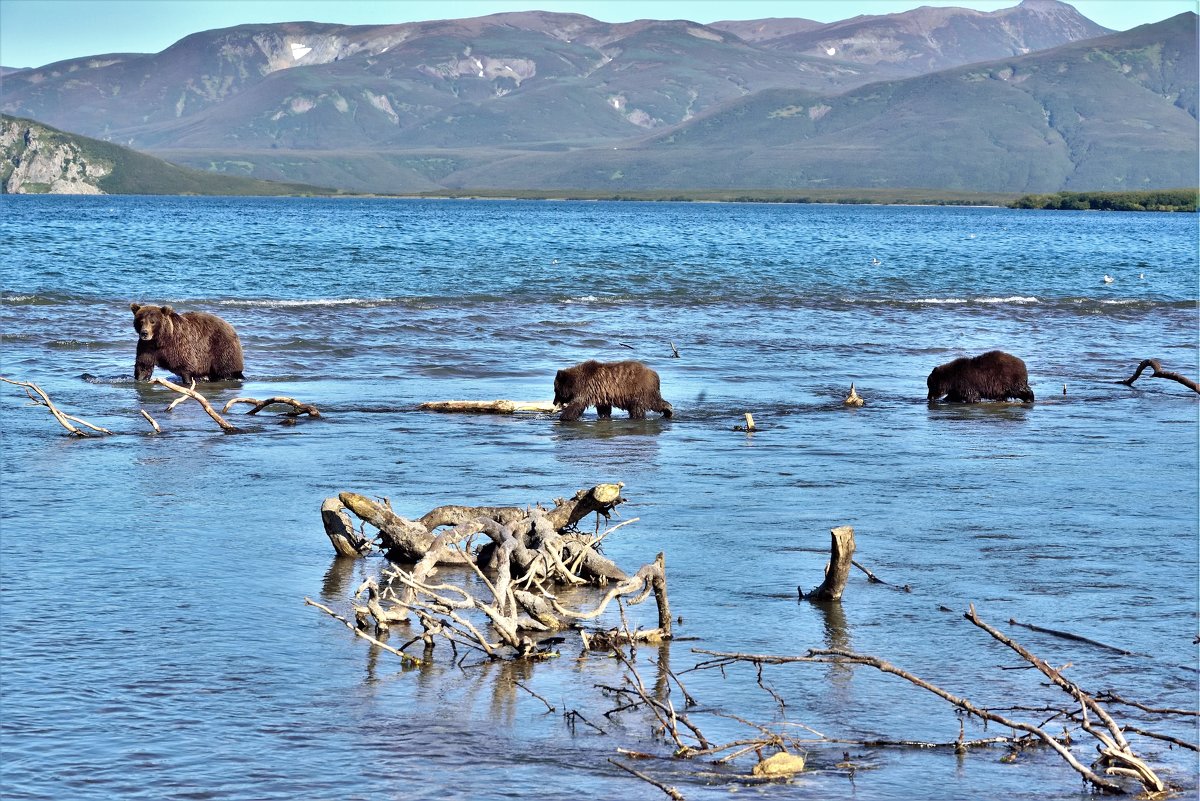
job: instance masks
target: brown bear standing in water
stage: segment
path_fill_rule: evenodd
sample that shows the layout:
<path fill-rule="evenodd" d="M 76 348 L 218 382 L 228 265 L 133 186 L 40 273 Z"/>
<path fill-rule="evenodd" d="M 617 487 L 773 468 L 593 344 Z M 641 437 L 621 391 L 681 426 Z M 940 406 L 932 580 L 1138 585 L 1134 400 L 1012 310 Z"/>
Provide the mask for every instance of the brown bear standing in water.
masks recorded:
<path fill-rule="evenodd" d="M 578 420 L 587 407 L 595 406 L 599 418 L 610 418 L 613 406 L 628 411 L 630 419 L 644 419 L 647 410 L 659 412 L 668 419 L 673 413 L 673 407 L 660 395 L 660 381 L 657 373 L 638 361 L 602 362 L 588 360 L 572 367 L 558 370 L 554 382 L 554 404 L 564 406 L 559 419 L 566 421 Z"/>
<path fill-rule="evenodd" d="M 149 380 L 156 366 L 170 371 L 180 377 L 185 384 L 195 380 L 243 379 L 243 354 L 239 338 L 231 325 L 215 315 L 199 312 L 176 313 L 170 306 L 153 306 L 130 303 L 134 315 L 133 326 L 139 337 L 136 354 L 134 376 L 137 381 Z"/>
<path fill-rule="evenodd" d="M 1034 394 L 1028 384 L 1026 365 L 1021 359 L 1002 351 L 994 350 L 972 358 L 964 357 L 934 368 L 927 379 L 928 399 L 931 403 L 945 395 L 947 401 L 973 403 L 984 399 L 997 400 L 1006 400 L 1011 397 L 1027 402 L 1034 402 Z"/>

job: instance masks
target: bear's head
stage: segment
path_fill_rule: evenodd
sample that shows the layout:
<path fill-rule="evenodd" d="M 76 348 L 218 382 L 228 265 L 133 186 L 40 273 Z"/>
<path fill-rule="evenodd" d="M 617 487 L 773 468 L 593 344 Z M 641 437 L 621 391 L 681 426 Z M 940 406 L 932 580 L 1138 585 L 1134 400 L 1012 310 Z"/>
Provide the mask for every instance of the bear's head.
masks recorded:
<path fill-rule="evenodd" d="M 134 315 L 133 326 L 142 341 L 150 341 L 162 338 L 165 334 L 169 335 L 173 329 L 173 309 L 169 306 L 161 306 L 161 307 L 131 303 L 130 308 Z"/>
<path fill-rule="evenodd" d="M 574 375 L 570 369 L 562 369 L 557 371 L 554 383 L 554 396 L 553 403 L 557 406 L 561 406 L 565 405 L 574 399 L 577 393 L 575 384 L 576 384 Z"/>
<path fill-rule="evenodd" d="M 947 385 L 947 369 L 946 365 L 941 365 L 933 369 L 927 378 L 928 400 L 933 401 L 947 394 L 949 389 Z"/>

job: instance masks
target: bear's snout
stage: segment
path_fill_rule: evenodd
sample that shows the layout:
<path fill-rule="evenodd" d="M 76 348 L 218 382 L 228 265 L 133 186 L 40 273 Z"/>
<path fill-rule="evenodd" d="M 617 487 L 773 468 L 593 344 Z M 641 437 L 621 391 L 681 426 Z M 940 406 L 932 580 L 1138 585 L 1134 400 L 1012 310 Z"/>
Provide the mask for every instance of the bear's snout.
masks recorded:
<path fill-rule="evenodd" d="M 140 339 L 143 340 L 148 341 L 153 339 L 153 330 L 149 328 L 138 330 Z"/>

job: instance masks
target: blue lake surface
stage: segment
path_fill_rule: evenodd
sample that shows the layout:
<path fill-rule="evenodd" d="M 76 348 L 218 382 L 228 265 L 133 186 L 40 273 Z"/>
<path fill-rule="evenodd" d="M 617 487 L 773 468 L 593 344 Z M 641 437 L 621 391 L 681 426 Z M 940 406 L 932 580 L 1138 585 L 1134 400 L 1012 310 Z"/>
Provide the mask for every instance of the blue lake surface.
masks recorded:
<path fill-rule="evenodd" d="M 661 791 L 609 765 L 618 747 L 657 755 L 636 767 L 695 800 L 726 798 L 733 789 L 767 799 L 1076 799 L 1086 794 L 1075 772 L 1044 748 L 1005 763 L 1005 749 L 925 750 L 855 744 L 871 740 L 955 741 L 960 719 L 948 704 L 897 678 L 869 670 L 800 664 L 766 667 L 763 679 L 787 704 L 781 708 L 747 667 L 683 673 L 705 658 L 692 649 L 787 655 L 834 646 L 878 656 L 988 708 L 1068 704 L 1006 649 L 961 617 L 968 605 L 1083 686 L 1160 707 L 1198 708 L 1198 396 L 1177 383 L 1145 376 L 1130 388 L 1118 383 L 1145 357 L 1192 377 L 1199 374 L 1197 216 L 990 209 L 744 204 L 4 196 L 0 201 L 0 373 L 39 384 L 63 410 L 114 430 L 113 438 L 73 440 L 17 387 L 0 384 L 3 519 L 0 528 L 0 778 L 5 799 L 663 798 Z M 414 518 L 443 503 L 527 505 L 607 481 L 625 482 L 623 518 L 641 518 L 605 540 L 606 555 L 631 571 L 664 551 L 679 642 L 641 654 L 645 679 L 670 666 L 701 704 L 690 715 L 714 742 L 756 733 L 722 712 L 826 742 L 810 745 L 810 772 L 785 784 L 744 784 L 754 756 L 726 765 L 676 759 L 640 714 L 603 715 L 616 705 L 597 686 L 621 683 L 621 665 L 599 655 L 582 658 L 573 634 L 550 663 L 455 666 L 448 656 L 412 671 L 307 605 L 306 595 L 345 613 L 355 588 L 382 560 L 335 561 L 319 520 L 322 499 L 347 490 L 390 498 L 396 513 Z M 217 313 L 238 328 L 246 353 L 246 381 L 203 388 L 218 407 L 232 397 L 286 395 L 320 406 L 322 419 L 285 427 L 272 415 L 235 419 L 252 433 L 224 436 L 193 402 L 166 413 L 172 392 L 134 383 L 131 300 Z M 420 401 L 455 398 L 549 400 L 555 370 L 585 359 L 640 359 L 658 370 L 675 419 L 560 422 L 549 416 L 443 416 L 415 410 Z M 998 347 L 1022 357 L 1028 366 L 1036 404 L 927 405 L 925 378 L 934 365 Z M 839 608 L 797 602 L 796 588 L 819 584 L 833 525 L 854 525 L 860 562 L 898 589 L 853 574 Z M 1130 734 L 1135 749 L 1189 795 L 1197 791 L 1196 753 Z M 1133 707 L 1113 706 L 1119 719 L 1195 743 L 1197 718 L 1152 719 Z M 1135 653 L 1126 655 L 1008 625 L 1010 619 L 1079 634 Z M 964 721 L 968 739 L 1010 733 Z M 650 604 L 629 610 L 633 623 L 652 623 Z M 867 406 L 841 406 L 852 381 Z M 1088 763 L 1093 744 L 1079 734 L 1074 751 Z M 156 436 L 138 413 L 144 407 L 165 429 Z M 563 717 L 574 708 L 606 734 Z M 734 432 L 751 411 L 761 431 Z M 1045 712 L 1007 712 L 1036 724 Z"/>

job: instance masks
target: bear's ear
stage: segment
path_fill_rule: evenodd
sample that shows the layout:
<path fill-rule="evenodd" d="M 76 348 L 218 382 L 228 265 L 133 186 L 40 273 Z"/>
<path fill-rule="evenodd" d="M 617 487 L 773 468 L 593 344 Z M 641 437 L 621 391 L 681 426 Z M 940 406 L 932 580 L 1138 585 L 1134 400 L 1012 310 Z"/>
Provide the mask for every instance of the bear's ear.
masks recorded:
<path fill-rule="evenodd" d="M 131 302 L 130 307 L 131 311 L 135 314 L 138 312 L 141 307 L 137 302 Z"/>
<path fill-rule="evenodd" d="M 165 305 L 160 308 L 163 315 L 170 315 L 173 313 L 173 309 L 170 305 Z"/>

